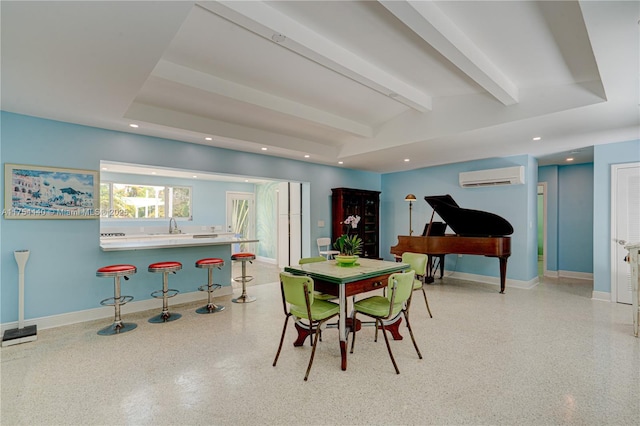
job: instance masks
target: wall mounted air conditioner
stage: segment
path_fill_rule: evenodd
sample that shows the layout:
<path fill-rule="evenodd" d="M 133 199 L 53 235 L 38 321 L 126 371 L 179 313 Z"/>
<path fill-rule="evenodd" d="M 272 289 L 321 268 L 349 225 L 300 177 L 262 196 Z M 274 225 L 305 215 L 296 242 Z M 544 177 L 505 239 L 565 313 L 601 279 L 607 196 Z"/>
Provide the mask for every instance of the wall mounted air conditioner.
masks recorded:
<path fill-rule="evenodd" d="M 524 174 L 524 166 L 517 166 L 513 167 L 466 172 L 459 173 L 459 182 L 461 187 L 478 187 L 504 185 L 512 185 L 523 184 L 525 183 Z"/>

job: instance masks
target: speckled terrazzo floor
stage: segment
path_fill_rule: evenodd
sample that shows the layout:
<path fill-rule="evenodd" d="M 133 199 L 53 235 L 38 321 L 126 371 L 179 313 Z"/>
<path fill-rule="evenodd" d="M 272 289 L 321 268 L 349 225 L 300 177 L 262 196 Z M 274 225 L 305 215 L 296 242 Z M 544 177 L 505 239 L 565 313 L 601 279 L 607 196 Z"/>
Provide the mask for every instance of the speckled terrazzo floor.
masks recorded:
<path fill-rule="evenodd" d="M 369 425 L 414 424 L 456 425 L 460 424 L 543 425 L 637 425 L 640 420 L 640 340 L 632 335 L 631 306 L 590 300 L 590 282 L 547 280 L 532 290 L 507 289 L 507 294 L 499 295 L 495 286 L 445 279 L 443 283 L 427 287 L 434 319 L 428 319 L 423 301 L 417 297 L 412 308 L 412 324 L 424 358 L 419 361 L 403 326 L 404 341 L 391 342 L 401 373 L 396 376 L 382 340 L 373 343 L 373 328 L 363 328 L 346 371 L 341 371 L 336 330 L 325 330 L 308 382 L 302 381 L 311 347 L 293 348 L 294 333 L 291 323 L 277 368 L 271 366 L 284 320 L 277 283 L 253 285 L 249 292 L 259 300 L 243 306 L 230 302 L 231 295 L 216 300 L 227 307 L 224 312 L 200 316 L 193 311 L 202 304 L 177 305 L 171 310 L 184 314 L 178 321 L 161 325 L 147 323 L 152 311 L 128 315 L 124 320 L 138 323 L 138 329 L 118 336 L 100 337 L 95 332 L 107 324 L 104 320 L 39 331 L 37 341 L 1 349 L 1 425 L 261 425 L 266 424 Z"/>

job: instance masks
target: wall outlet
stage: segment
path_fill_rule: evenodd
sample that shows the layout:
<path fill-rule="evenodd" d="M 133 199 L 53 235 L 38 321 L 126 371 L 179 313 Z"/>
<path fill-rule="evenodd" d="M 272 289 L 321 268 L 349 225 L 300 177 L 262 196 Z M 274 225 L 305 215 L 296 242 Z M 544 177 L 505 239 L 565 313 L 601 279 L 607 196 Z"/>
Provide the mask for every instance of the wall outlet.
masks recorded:
<path fill-rule="evenodd" d="M 321 228 L 325 226 L 325 222 L 323 220 L 319 220 L 318 223 L 318 227 L 320 227 Z"/>

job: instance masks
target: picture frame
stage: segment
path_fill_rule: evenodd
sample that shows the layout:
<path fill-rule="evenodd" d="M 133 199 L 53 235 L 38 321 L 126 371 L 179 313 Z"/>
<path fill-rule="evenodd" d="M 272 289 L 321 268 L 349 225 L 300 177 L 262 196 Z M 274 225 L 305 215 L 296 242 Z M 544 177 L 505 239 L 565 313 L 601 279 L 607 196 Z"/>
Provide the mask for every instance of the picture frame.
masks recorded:
<path fill-rule="evenodd" d="M 5 195 L 3 215 L 6 219 L 99 219 L 100 215 L 99 206 L 99 176 L 98 171 L 77 169 L 5 163 Z"/>

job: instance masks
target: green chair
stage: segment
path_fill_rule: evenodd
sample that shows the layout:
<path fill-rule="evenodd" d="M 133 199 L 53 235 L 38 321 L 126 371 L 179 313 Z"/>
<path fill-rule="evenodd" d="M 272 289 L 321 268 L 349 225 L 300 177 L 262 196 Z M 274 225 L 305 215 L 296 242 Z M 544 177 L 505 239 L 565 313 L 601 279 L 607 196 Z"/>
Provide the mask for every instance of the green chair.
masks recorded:
<path fill-rule="evenodd" d="M 300 258 L 298 263 L 301 265 L 311 263 L 324 262 L 328 259 L 323 256 L 315 256 L 317 257 Z M 329 300 L 337 298 L 338 297 L 328 294 L 316 291 L 314 291 L 314 299 Z"/>
<path fill-rule="evenodd" d="M 376 328 L 374 341 L 377 341 L 378 328 L 382 329 L 387 348 L 396 373 L 399 374 L 399 370 L 391 350 L 385 327 L 383 322 L 394 318 L 403 313 L 413 344 L 420 359 L 422 359 L 422 356 L 415 340 L 411 327 L 408 313 L 411 301 L 411 297 L 413 290 L 413 282 L 415 278 L 415 272 L 412 270 L 405 273 L 395 273 L 390 276 L 388 280 L 388 290 L 386 296 L 372 296 L 355 302 L 353 308 L 353 323 L 355 324 L 358 313 L 374 318 Z M 356 327 L 353 327 L 353 338 L 350 352 L 353 353 L 355 343 Z"/>
<path fill-rule="evenodd" d="M 314 358 L 321 327 L 326 321 L 338 315 L 340 311 L 340 306 L 332 302 L 315 299 L 313 290 L 314 282 L 312 278 L 305 276 L 298 276 L 283 272 L 280 275 L 282 298 L 284 310 L 286 316 L 280 341 L 279 347 L 274 360 L 273 365 L 275 367 L 281 351 L 286 331 L 287 324 L 290 317 L 307 320 L 310 334 L 315 336 L 309 362 L 304 379 L 306 381 L 308 377 Z"/>
<path fill-rule="evenodd" d="M 431 313 L 425 289 L 425 280 L 428 263 L 428 255 L 419 253 L 406 252 L 402 254 L 402 262 L 409 264 L 411 270 L 415 271 L 416 277 L 413 284 L 413 290 L 421 290 L 423 294 L 425 302 L 430 318 L 432 318 L 432 313 Z"/>

